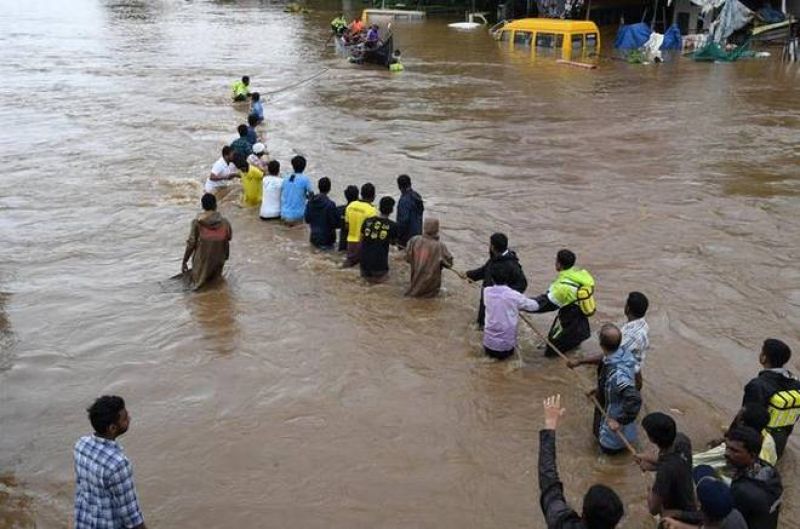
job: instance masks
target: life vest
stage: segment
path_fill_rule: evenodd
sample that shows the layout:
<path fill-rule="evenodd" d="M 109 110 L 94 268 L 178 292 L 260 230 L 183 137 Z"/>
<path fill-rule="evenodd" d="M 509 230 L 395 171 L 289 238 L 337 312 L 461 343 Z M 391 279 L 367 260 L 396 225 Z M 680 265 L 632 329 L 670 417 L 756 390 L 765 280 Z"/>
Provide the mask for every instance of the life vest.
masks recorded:
<path fill-rule="evenodd" d="M 767 428 L 775 429 L 793 426 L 800 418 L 800 391 L 796 389 L 791 389 L 774 393 L 769 399 L 768 410 L 770 418 Z"/>
<path fill-rule="evenodd" d="M 400 72 L 404 70 L 404 66 L 400 63 L 396 62 L 391 64 L 390 63 L 389 68 L 390 72 Z"/>
<path fill-rule="evenodd" d="M 566 270 L 562 270 L 550 288 L 550 293 L 558 304 L 563 307 L 572 304 L 576 304 L 584 315 L 591 316 L 596 312 L 596 303 L 593 295 L 595 286 L 595 281 L 588 271 L 582 269 L 578 270 L 573 268 Z"/>
<path fill-rule="evenodd" d="M 232 86 L 234 96 L 248 96 L 248 86 L 244 84 L 241 80 L 237 80 Z"/>

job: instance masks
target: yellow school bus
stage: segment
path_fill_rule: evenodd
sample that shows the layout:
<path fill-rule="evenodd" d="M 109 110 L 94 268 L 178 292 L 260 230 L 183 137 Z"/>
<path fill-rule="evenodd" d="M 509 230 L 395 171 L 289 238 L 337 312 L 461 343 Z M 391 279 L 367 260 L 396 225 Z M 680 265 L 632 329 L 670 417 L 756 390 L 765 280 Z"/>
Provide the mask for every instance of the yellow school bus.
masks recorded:
<path fill-rule="evenodd" d="M 499 26 L 492 29 L 492 34 L 495 39 L 507 43 L 510 48 L 528 49 L 533 53 L 540 53 L 544 50 L 552 50 L 560 54 L 560 58 L 568 60 L 592 53 L 599 53 L 600 47 L 600 34 L 595 22 L 584 20 L 575 20 L 531 18 L 508 21 Z"/>

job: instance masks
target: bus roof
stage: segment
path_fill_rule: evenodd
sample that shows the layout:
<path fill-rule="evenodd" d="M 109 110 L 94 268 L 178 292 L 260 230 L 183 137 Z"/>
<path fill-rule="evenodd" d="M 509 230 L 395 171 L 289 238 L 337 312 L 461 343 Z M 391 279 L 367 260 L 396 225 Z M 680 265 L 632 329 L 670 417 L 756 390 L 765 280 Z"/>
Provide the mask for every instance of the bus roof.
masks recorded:
<path fill-rule="evenodd" d="M 541 31 L 566 32 L 598 32 L 598 28 L 594 22 L 585 20 L 570 20 L 558 19 L 536 18 L 526 18 L 507 22 L 501 29 L 510 30 Z"/>

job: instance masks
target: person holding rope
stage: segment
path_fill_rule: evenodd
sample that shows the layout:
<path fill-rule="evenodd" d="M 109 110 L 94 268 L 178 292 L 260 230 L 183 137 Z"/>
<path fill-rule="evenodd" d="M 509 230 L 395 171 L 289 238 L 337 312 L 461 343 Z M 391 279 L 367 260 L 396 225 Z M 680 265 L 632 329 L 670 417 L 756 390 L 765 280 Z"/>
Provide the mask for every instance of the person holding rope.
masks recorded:
<path fill-rule="evenodd" d="M 472 281 L 482 280 L 483 282 L 477 318 L 477 323 L 482 329 L 485 322 L 485 307 L 483 295 L 483 288 L 494 284 L 493 275 L 495 270 L 503 269 L 507 271 L 506 277 L 508 286 L 519 293 L 524 293 L 527 287 L 527 280 L 518 259 L 517 255 L 508 248 L 508 237 L 502 233 L 495 233 L 490 237 L 489 258 L 483 266 L 466 272 L 466 277 Z"/>
<path fill-rule="evenodd" d="M 605 376 L 603 387 L 598 389 L 604 393 L 605 413 L 601 420 L 597 421 L 595 433 L 602 451 L 609 455 L 615 455 L 623 452 L 637 440 L 637 429 L 635 421 L 641 408 L 642 402 L 640 394 L 635 385 L 635 360 L 630 352 L 620 347 L 622 338 L 621 329 L 610 323 L 602 326 L 599 335 L 599 341 L 604 357 L 603 361 Z"/>
<path fill-rule="evenodd" d="M 556 433 L 559 421 L 566 411 L 560 404 L 560 395 L 548 397 L 544 402 L 544 428 L 539 433 L 540 439 L 538 465 L 540 496 L 540 503 L 548 529 L 614 529 L 619 523 L 624 513 L 622 501 L 613 489 L 601 484 L 596 484 L 590 487 L 584 496 L 582 511 L 580 515 L 568 505 L 564 496 L 563 485 L 559 478 L 556 459 Z"/>
<path fill-rule="evenodd" d="M 509 268 L 499 267 L 492 271 L 492 285 L 483 288 L 483 298 L 485 305 L 486 317 L 483 340 L 484 350 L 487 356 L 497 360 L 505 360 L 509 358 L 515 353 L 520 310 L 532 312 L 538 308 L 538 303 L 508 286 L 512 273 Z"/>
<path fill-rule="evenodd" d="M 591 335 L 588 317 L 594 313 L 595 308 L 593 296 L 595 281 L 588 271 L 575 268 L 576 255 L 568 249 L 562 249 L 557 253 L 555 266 L 558 275 L 549 288 L 547 292 L 534 298 L 539 305 L 538 313 L 558 311 L 548 334 L 548 342 L 545 348 L 545 356 L 554 358 L 557 354 L 553 346 L 557 347 L 562 353 L 568 353 L 576 348 Z"/>

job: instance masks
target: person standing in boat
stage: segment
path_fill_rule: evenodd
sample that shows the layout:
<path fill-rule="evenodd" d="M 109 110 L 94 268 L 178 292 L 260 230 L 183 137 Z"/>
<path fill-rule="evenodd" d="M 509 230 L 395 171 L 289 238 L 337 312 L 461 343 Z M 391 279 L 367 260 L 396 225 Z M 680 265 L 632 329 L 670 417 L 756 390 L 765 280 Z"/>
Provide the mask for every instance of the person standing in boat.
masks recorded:
<path fill-rule="evenodd" d="M 380 44 L 380 38 L 379 27 L 377 24 L 373 24 L 368 31 L 366 36 L 365 43 L 366 48 L 377 48 Z"/>

